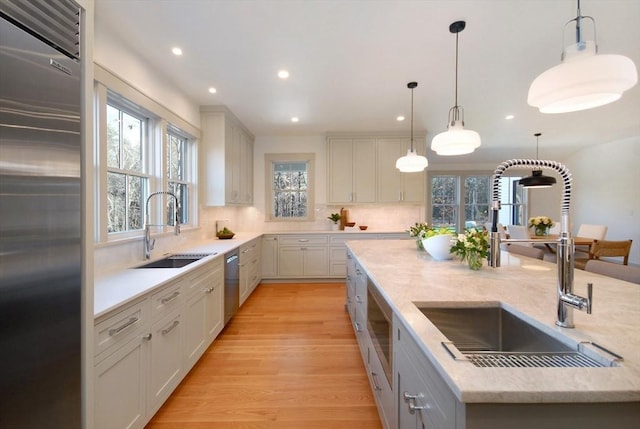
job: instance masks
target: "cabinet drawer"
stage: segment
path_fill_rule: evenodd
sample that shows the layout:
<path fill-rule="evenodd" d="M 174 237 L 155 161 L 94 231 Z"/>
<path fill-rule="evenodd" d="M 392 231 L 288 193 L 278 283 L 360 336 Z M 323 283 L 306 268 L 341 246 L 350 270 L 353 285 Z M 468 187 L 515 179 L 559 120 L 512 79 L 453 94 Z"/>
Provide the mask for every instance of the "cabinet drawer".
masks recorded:
<path fill-rule="evenodd" d="M 142 333 L 148 322 L 149 314 L 149 301 L 145 299 L 134 304 L 121 311 L 102 320 L 95 324 L 94 331 L 94 352 L 96 356 L 110 348 L 118 344 L 122 344 L 131 338 Z"/>
<path fill-rule="evenodd" d="M 214 282 L 217 277 L 223 278 L 223 258 L 217 258 L 195 271 L 189 274 L 186 279 L 186 283 L 184 283 L 185 297 L 189 298 L 198 292 L 202 292 L 202 288 L 205 288 L 206 285 Z"/>
<path fill-rule="evenodd" d="M 279 236 L 279 242 L 280 246 L 284 246 L 303 245 L 305 246 L 310 245 L 326 245 L 328 242 L 328 237 L 325 235 L 299 236 L 295 236 Z"/>
<path fill-rule="evenodd" d="M 151 297 L 151 318 L 155 320 L 170 311 L 179 307 L 183 301 L 183 292 L 182 288 L 183 280 L 179 280 L 155 293 Z"/>

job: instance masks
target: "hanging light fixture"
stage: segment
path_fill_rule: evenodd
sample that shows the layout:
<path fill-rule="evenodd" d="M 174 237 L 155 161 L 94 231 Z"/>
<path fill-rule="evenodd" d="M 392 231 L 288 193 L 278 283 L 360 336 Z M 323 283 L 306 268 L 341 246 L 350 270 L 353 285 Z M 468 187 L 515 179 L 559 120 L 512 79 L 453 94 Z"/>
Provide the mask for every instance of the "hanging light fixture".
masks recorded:
<path fill-rule="evenodd" d="M 551 186 L 556 183 L 556 179 L 554 177 L 546 176 L 542 174 L 542 170 L 533 170 L 532 175 L 524 178 L 520 179 L 518 183 L 524 187 L 529 188 L 546 188 Z M 539 160 L 538 155 L 539 145 L 538 140 L 541 133 L 535 133 L 534 135 L 536 138 L 536 160 Z"/>
<path fill-rule="evenodd" d="M 417 82 L 408 82 L 407 87 L 411 89 L 411 145 L 406 156 L 400 157 L 396 162 L 396 168 L 405 173 L 412 172 L 419 172 L 424 170 L 428 166 L 428 161 L 426 157 L 417 154 L 414 148 L 413 127 L 413 89 L 418 86 Z"/>
<path fill-rule="evenodd" d="M 561 63 L 547 70 L 538 76 L 531 84 L 528 95 L 528 104 L 538 108 L 541 113 L 563 113 L 584 110 L 608 104 L 617 100 L 622 96 L 623 92 L 633 87 L 637 82 L 637 70 L 632 60 L 622 55 L 598 55 L 595 21 L 591 16 L 581 16 L 580 0 L 577 0 L 577 17 L 567 22 L 565 27 L 575 20 L 576 26 L 576 43 L 563 48 Z M 582 19 L 589 19 L 594 25 L 594 41 L 584 41 L 582 35 Z"/>
<path fill-rule="evenodd" d="M 447 131 L 436 135 L 432 141 L 431 148 L 439 155 L 461 155 L 471 153 L 481 145 L 481 139 L 478 133 L 474 131 L 464 129 L 464 109 L 458 105 L 458 34 L 464 29 L 466 25 L 465 21 L 456 21 L 450 25 L 449 29 L 451 33 L 456 33 L 456 53 L 455 76 L 455 105 L 449 110 Z"/>

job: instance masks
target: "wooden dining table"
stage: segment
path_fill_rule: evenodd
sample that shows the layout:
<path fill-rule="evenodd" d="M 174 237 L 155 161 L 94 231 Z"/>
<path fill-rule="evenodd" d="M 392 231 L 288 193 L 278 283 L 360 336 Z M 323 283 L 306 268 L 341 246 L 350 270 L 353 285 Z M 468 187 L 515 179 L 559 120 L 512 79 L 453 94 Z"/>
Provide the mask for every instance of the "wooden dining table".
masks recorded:
<path fill-rule="evenodd" d="M 551 234 L 544 236 L 537 236 L 533 235 L 529 237 L 533 240 L 540 240 L 540 242 L 546 241 L 544 244 L 547 249 L 552 253 L 556 253 L 555 247 L 553 247 L 553 241 L 557 242 L 560 236 L 557 234 Z M 572 237 L 574 241 L 574 246 L 588 246 L 587 252 L 589 252 L 594 239 L 585 237 Z"/>

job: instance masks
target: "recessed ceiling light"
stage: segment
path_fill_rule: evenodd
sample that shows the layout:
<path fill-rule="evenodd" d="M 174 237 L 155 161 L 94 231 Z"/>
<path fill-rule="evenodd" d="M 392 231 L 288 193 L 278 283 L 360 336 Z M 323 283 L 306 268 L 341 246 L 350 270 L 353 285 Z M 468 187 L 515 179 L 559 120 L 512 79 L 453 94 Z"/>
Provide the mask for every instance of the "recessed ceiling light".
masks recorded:
<path fill-rule="evenodd" d="M 291 120 L 291 122 L 295 122 L 293 123 L 299 122 L 299 118 L 297 117 L 292 117 Z"/>
<path fill-rule="evenodd" d="M 404 121 L 405 119 L 405 117 L 403 116 L 399 116 L 395 119 L 397 119 L 397 121 Z"/>
<path fill-rule="evenodd" d="M 289 72 L 286 70 L 280 70 L 278 73 L 278 77 L 282 79 L 287 79 L 289 76 Z"/>
<path fill-rule="evenodd" d="M 514 119 L 515 116 L 511 114 L 508 115 L 504 117 L 506 118 L 504 119 L 509 120 Z"/>
<path fill-rule="evenodd" d="M 208 93 L 215 94 L 217 92 L 216 88 L 212 87 L 209 87 L 208 91 L 210 92 Z"/>
<path fill-rule="evenodd" d="M 172 49 L 172 53 L 177 56 L 179 56 L 183 54 L 183 52 L 181 48 L 177 47 L 173 47 Z"/>

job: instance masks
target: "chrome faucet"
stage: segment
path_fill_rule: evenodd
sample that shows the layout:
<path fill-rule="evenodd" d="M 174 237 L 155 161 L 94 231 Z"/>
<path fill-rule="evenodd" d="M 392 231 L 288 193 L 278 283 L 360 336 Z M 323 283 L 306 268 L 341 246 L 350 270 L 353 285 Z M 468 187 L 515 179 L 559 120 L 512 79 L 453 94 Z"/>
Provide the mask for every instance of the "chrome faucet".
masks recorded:
<path fill-rule="evenodd" d="M 150 217 L 149 202 L 151 198 L 157 195 L 167 195 L 173 197 L 175 201 L 174 208 L 174 217 L 175 221 L 174 228 L 174 233 L 176 236 L 180 234 L 179 205 L 179 201 L 175 194 L 167 191 L 159 191 L 150 194 L 146 200 L 145 225 L 144 248 L 144 259 L 150 259 L 151 251 L 154 247 L 155 241 L 151 239 L 150 227 L 162 227 L 167 225 L 159 224 L 150 224 Z"/>
<path fill-rule="evenodd" d="M 574 241 L 570 234 L 569 213 L 571 186 L 571 175 L 567 167 L 557 161 L 525 159 L 515 159 L 502 162 L 495 170 L 492 183 L 492 219 L 489 244 L 488 264 L 492 267 L 500 267 L 500 243 L 519 242 L 556 243 L 557 247 L 557 315 L 556 325 L 567 328 L 573 328 L 573 309 L 583 310 L 590 314 L 592 310 L 592 283 L 588 284 L 588 297 L 584 298 L 573 293 L 574 267 Z M 563 180 L 563 191 L 561 217 L 561 230 L 558 240 L 553 240 L 501 239 L 497 229 L 498 221 L 498 214 L 500 207 L 500 194 L 499 179 L 506 170 L 513 168 L 528 168 L 535 167 L 555 170 L 560 174 Z"/>

